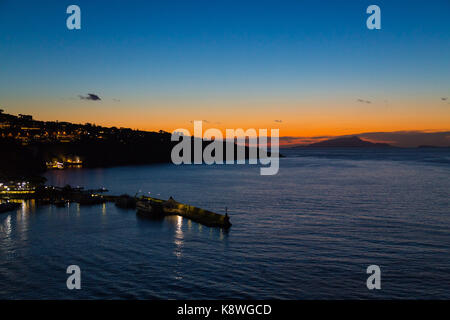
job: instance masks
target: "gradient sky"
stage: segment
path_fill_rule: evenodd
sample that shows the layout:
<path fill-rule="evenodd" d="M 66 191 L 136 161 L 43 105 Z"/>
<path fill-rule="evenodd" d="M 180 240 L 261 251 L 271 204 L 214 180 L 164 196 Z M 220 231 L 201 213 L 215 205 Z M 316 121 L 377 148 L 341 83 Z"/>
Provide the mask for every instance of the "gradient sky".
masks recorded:
<path fill-rule="evenodd" d="M 412 130 L 449 131 L 450 125 L 450 1 L 279 1 L 168 1 L 42 1 L 0 0 L 0 105 L 6 112 L 31 114 L 42 120 L 56 120 L 171 131 L 177 128 L 192 128 L 191 120 L 208 120 L 207 126 L 221 128 L 279 128 L 282 136 L 342 135 L 362 132 Z M 80 5 L 82 14 L 82 30 L 74 31 L 66 29 L 66 7 L 71 4 Z M 373 3 L 381 6 L 382 30 L 367 30 L 365 9 Z M 78 96 L 93 93 L 101 97 L 102 101 L 86 101 Z"/>

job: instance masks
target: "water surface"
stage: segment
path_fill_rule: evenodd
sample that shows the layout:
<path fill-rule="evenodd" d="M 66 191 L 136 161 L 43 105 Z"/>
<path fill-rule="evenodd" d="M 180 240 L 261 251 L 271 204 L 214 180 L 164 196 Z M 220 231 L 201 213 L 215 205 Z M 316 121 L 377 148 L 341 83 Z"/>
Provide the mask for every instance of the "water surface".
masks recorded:
<path fill-rule="evenodd" d="M 159 221 L 139 219 L 133 210 L 118 209 L 112 204 L 85 207 L 73 204 L 65 208 L 50 206 L 37 206 L 30 200 L 15 212 L 0 215 L 0 298 L 5 299 L 69 299 L 116 298 L 149 299 L 278 298 L 282 299 L 405 298 L 450 298 L 450 151 L 443 149 L 405 150 L 397 149 L 346 149 L 318 150 L 286 150 L 277 176 L 260 176 L 258 166 L 186 166 L 162 165 L 57 171 L 47 172 L 48 183 L 61 186 L 68 184 L 90 188 L 106 187 L 114 194 L 147 194 L 162 198 L 172 196 L 177 200 L 221 213 L 228 207 L 233 225 L 228 232 L 203 226 L 183 218 L 172 217 Z M 382 290 L 370 292 L 366 287 L 366 267 L 372 264 L 380 265 L 382 272 Z M 72 264 L 79 265 L 82 271 L 82 290 L 66 290 L 66 267 Z"/>

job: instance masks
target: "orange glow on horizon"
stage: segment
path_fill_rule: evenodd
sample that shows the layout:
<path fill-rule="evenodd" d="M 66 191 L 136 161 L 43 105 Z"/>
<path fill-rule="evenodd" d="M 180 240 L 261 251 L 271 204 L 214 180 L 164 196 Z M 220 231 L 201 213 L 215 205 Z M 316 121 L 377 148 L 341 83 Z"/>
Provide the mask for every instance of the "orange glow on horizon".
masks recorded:
<path fill-rule="evenodd" d="M 19 114 L 17 113 L 30 114 L 37 120 L 50 121 L 66 121 L 74 123 L 94 123 L 98 125 L 122 127 L 150 131 L 163 130 L 169 132 L 182 127 L 193 133 L 193 120 L 203 120 L 203 131 L 209 128 L 216 128 L 225 133 L 225 129 L 279 129 L 280 137 L 323 137 L 357 134 L 367 132 L 426 131 L 430 132 L 450 131 L 450 107 L 442 101 L 416 97 L 410 100 L 391 99 L 389 103 L 383 100 L 369 104 L 363 104 L 353 99 L 333 99 L 295 101 L 259 100 L 194 101 L 174 100 L 142 101 L 136 100 L 116 102 L 112 101 L 89 102 L 76 100 L 53 100 L 45 101 L 27 100 L 6 102 L 3 106 L 5 113 Z"/>

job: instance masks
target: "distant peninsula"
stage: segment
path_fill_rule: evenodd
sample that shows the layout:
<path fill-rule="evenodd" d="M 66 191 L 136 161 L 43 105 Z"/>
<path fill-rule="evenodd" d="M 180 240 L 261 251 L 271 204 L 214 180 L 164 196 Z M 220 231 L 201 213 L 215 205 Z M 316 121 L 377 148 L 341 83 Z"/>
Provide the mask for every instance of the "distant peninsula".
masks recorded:
<path fill-rule="evenodd" d="M 386 143 L 374 143 L 369 141 L 363 140 L 356 136 L 346 137 L 331 139 L 315 143 L 310 144 L 304 147 L 312 148 L 317 147 L 338 147 L 345 148 L 356 147 L 360 148 L 373 147 L 393 147 Z"/>

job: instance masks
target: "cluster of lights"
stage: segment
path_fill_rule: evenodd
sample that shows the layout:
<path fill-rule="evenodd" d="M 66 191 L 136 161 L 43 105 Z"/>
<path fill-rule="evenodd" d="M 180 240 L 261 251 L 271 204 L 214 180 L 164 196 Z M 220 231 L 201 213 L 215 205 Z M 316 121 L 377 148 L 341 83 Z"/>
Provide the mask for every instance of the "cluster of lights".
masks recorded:
<path fill-rule="evenodd" d="M 75 157 L 74 159 L 68 158 L 62 161 L 54 160 L 46 163 L 47 168 L 54 169 L 63 169 L 67 166 L 74 166 L 72 165 L 81 166 L 82 164 L 82 162 L 79 157 Z"/>
<path fill-rule="evenodd" d="M 10 182 L 9 184 L 7 183 L 0 183 L 0 193 L 33 193 L 34 191 L 34 187 L 30 186 L 29 182 Z"/>

